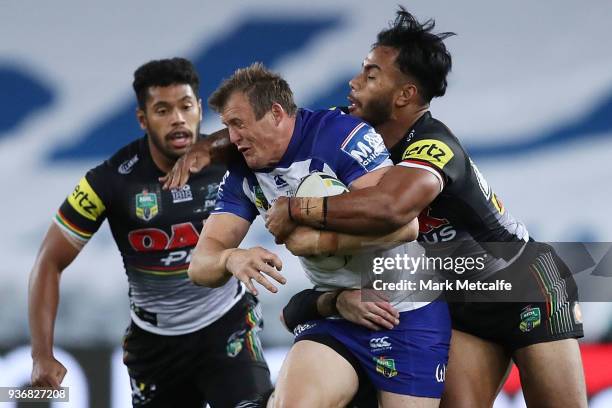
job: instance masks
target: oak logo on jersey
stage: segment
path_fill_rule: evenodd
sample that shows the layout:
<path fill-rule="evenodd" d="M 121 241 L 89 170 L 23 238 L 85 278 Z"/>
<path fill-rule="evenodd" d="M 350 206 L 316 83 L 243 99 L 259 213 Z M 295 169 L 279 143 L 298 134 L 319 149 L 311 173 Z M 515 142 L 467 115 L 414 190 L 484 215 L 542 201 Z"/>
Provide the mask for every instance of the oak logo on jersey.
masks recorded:
<path fill-rule="evenodd" d="M 433 139 L 423 139 L 409 145 L 402 156 L 402 160 L 416 159 L 417 160 L 425 161 L 432 164 L 441 169 L 453 158 L 454 154 L 450 147 L 442 141 Z"/>
<path fill-rule="evenodd" d="M 386 160 L 389 156 L 381 136 L 372 128 L 364 123 L 361 123 L 351 132 L 343 142 L 341 146 L 342 150 L 349 155 L 368 171 L 372 171 Z"/>
<path fill-rule="evenodd" d="M 130 231 L 128 235 L 128 240 L 131 246 L 136 252 L 169 251 L 160 261 L 163 265 L 168 266 L 179 263 L 186 263 L 190 262 L 192 248 L 198 243 L 199 235 L 194 225 L 190 222 L 176 224 L 171 226 L 171 234 L 170 236 L 163 230 L 159 228 L 146 228 Z"/>
<path fill-rule="evenodd" d="M 146 228 L 130 231 L 128 235 L 128 239 L 131 246 L 135 251 L 140 252 L 156 251 L 171 250 L 184 247 L 192 247 L 197 244 L 199 237 L 197 230 L 191 222 L 187 222 L 179 224 L 175 224 L 171 226 L 171 234 L 170 236 L 163 230 L 159 228 Z"/>
<path fill-rule="evenodd" d="M 157 215 L 159 211 L 157 196 L 155 193 L 150 193 L 147 189 L 143 189 L 142 193 L 137 194 L 135 198 L 136 202 L 136 216 L 141 219 L 145 221 L 149 221 Z"/>
<path fill-rule="evenodd" d="M 388 358 L 382 356 L 380 357 L 375 357 L 373 358 L 376 364 L 376 372 L 382 375 L 387 378 L 391 378 L 397 375 L 398 373 L 396 368 L 394 359 Z"/>
<path fill-rule="evenodd" d="M 92 188 L 85 177 L 83 177 L 72 193 L 68 198 L 68 201 L 71 205 L 79 214 L 92 221 L 96 221 L 100 215 L 104 212 L 105 207 L 102 201 Z"/>

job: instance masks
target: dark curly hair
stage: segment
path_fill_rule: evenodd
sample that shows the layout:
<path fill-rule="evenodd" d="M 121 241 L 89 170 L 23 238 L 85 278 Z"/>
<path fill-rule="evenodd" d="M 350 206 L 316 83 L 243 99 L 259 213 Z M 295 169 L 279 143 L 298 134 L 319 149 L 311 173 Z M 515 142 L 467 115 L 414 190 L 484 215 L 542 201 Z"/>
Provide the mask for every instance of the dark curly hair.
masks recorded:
<path fill-rule="evenodd" d="M 434 97 L 444 96 L 447 85 L 446 78 L 452 67 L 451 55 L 447 50 L 443 40 L 456 34 L 451 32 L 435 34 L 431 32 L 435 26 L 435 22 L 432 18 L 421 24 L 411 13 L 401 6 L 395 19 L 390 25 L 388 29 L 382 30 L 377 37 L 377 42 L 371 47 L 386 46 L 397 49 L 399 53 L 396 59 L 396 63 L 402 72 L 415 80 L 421 96 L 426 103 Z"/>
<path fill-rule="evenodd" d="M 144 110 L 146 103 L 148 88 L 156 86 L 164 87 L 176 84 L 183 84 L 190 85 L 197 99 L 199 99 L 199 86 L 200 82 L 199 77 L 192 63 L 188 59 L 176 57 L 171 59 L 152 60 L 139 67 L 134 73 L 133 87 L 137 98 L 139 107 Z"/>

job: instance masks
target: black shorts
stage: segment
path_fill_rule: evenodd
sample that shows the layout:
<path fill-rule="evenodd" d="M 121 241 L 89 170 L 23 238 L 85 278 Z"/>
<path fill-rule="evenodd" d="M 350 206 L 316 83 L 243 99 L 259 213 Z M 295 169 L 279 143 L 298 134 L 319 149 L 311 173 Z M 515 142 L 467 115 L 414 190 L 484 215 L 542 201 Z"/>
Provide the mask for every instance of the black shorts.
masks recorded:
<path fill-rule="evenodd" d="M 212 324 L 198 331 L 184 335 L 172 336 L 157 335 L 143 330 L 132 322 L 127 331 L 123 342 L 124 362 L 127 366 L 132 388 L 132 402 L 134 407 L 203 407 L 207 401 L 214 408 L 226 408 L 233 407 L 241 400 L 252 398 L 271 389 L 270 374 L 264 359 L 258 334 L 263 326 L 260 307 L 256 298 L 248 293 L 223 316 Z"/>
<path fill-rule="evenodd" d="M 578 338 L 583 337 L 582 317 L 578 300 L 578 292 L 576 284 L 569 269 L 550 246 L 542 243 L 532 243 L 529 250 L 512 266 L 495 274 L 488 280 L 505 279 L 520 284 L 523 295 L 529 301 L 497 302 L 475 302 L 459 301 L 455 298 L 449 305 L 453 329 L 458 330 L 501 345 L 511 353 L 521 348 L 534 344 L 570 338 Z"/>

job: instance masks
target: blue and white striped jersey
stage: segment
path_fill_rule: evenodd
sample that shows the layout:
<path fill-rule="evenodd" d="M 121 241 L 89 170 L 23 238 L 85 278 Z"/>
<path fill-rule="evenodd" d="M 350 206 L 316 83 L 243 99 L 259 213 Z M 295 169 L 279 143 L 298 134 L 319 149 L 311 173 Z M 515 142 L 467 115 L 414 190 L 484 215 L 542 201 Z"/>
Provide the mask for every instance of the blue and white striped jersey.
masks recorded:
<path fill-rule="evenodd" d="M 232 165 L 226 173 L 219 189 L 219 195 L 213 213 L 231 213 L 252 222 L 258 214 L 265 216 L 266 212 L 279 196 L 294 196 L 299 184 L 304 177 L 315 171 L 320 171 L 333 176 L 349 187 L 353 181 L 369 172 L 392 165 L 382 137 L 368 124 L 355 117 L 343 114 L 340 110 L 316 110 L 298 109 L 295 128 L 287 150 L 277 165 L 272 168 L 252 170 L 243 162 Z M 306 258 L 299 258 L 305 271 L 314 284 L 324 288 L 347 287 L 361 287 L 362 273 L 371 274 L 373 257 L 384 255 L 381 251 L 368 251 L 350 257 L 344 267 L 333 271 L 320 269 Z M 401 247 L 397 247 L 389 256 L 394 256 Z M 404 248 L 399 251 L 404 254 Z"/>

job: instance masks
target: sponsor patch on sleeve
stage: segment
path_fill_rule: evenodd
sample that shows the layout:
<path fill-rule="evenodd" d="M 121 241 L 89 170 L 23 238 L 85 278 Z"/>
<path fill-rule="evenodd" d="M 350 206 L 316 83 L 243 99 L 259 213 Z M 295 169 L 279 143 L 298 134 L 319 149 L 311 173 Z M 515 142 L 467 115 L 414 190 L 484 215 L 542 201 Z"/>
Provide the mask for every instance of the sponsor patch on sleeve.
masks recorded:
<path fill-rule="evenodd" d="M 433 139 L 423 139 L 415 142 L 409 145 L 402 156 L 402 160 L 409 160 L 409 159 L 425 161 L 441 169 L 453 158 L 454 154 L 450 147 L 442 141 Z"/>
<path fill-rule="evenodd" d="M 389 154 L 384 144 L 382 137 L 371 127 L 365 123 L 361 123 L 355 128 L 354 128 L 341 145 L 341 149 L 350 156 L 368 171 L 372 171 L 382 164 L 385 160 L 389 158 Z"/>
<path fill-rule="evenodd" d="M 73 208 L 81 215 L 89 220 L 96 221 L 104 211 L 105 207 L 102 201 L 90 185 L 85 177 L 83 177 L 68 198 L 68 201 Z"/>

